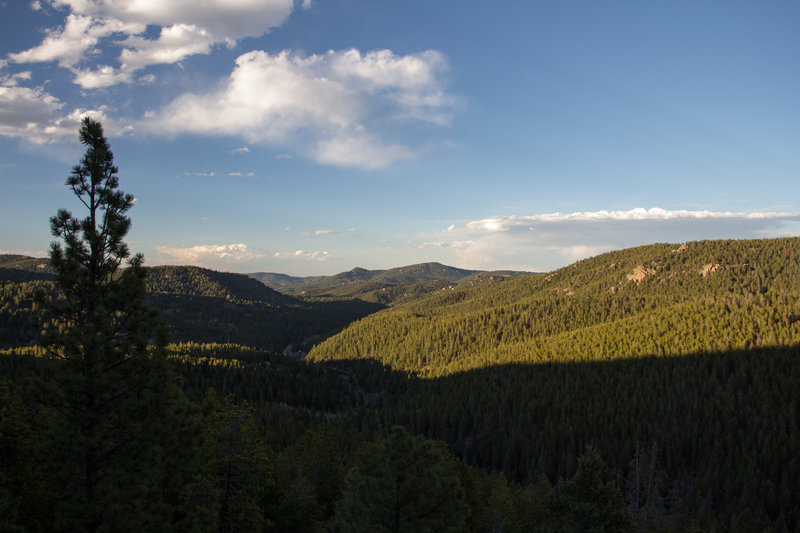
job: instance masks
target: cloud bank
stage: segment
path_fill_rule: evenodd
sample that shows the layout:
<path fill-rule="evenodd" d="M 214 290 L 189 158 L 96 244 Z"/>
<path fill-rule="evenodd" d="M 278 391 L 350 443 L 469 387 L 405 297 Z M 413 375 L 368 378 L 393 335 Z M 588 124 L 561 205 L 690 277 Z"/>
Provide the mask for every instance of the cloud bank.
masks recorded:
<path fill-rule="evenodd" d="M 192 264 L 205 265 L 222 261 L 226 263 L 248 261 L 262 258 L 263 254 L 252 249 L 242 242 L 233 244 L 212 244 L 198 245 L 191 247 L 177 247 L 170 245 L 164 245 L 156 247 L 156 251 L 164 257 L 180 264 Z"/>
<path fill-rule="evenodd" d="M 173 136 L 186 133 L 210 135 L 241 136 L 249 142 L 296 146 L 319 163 L 340 166 L 353 166 L 371 169 L 384 167 L 398 160 L 416 156 L 422 149 L 384 141 L 372 125 L 389 121 L 399 124 L 410 119 L 441 125 L 450 121 L 448 110 L 456 100 L 444 93 L 442 75 L 447 66 L 444 57 L 436 51 L 400 56 L 386 49 L 362 54 L 358 50 L 330 51 L 324 54 L 305 56 L 286 50 L 276 54 L 260 51 L 252 51 L 239 56 L 227 81 L 219 90 L 200 94 L 184 94 L 159 111 L 149 112 L 142 126 L 154 134 Z"/>
<path fill-rule="evenodd" d="M 407 125 L 441 127 L 449 125 L 458 99 L 445 92 L 444 76 L 449 67 L 443 54 L 432 50 L 401 56 L 390 50 L 362 51 L 351 49 L 307 55 L 291 50 L 273 53 L 257 49 L 239 55 L 229 76 L 215 88 L 183 94 L 131 121 L 129 127 L 108 127 L 108 134 L 133 129 L 152 135 L 172 137 L 188 134 L 237 137 L 246 141 L 279 147 L 286 159 L 296 152 L 324 165 L 378 169 L 404 159 L 415 158 L 430 149 L 417 134 L 413 142 L 401 140 Z M 66 12 L 60 26 L 48 28 L 39 44 L 0 59 L 0 135 L 27 139 L 35 143 L 56 142 L 75 127 L 81 116 L 88 115 L 109 123 L 107 109 L 68 109 L 60 99 L 41 88 L 24 87 L 33 78 L 30 70 L 6 74 L 13 64 L 55 63 L 71 73 L 73 83 L 85 90 L 105 89 L 121 83 L 138 83 L 144 88 L 155 87 L 156 71 L 147 67 L 179 63 L 190 56 L 210 54 L 224 46 L 231 48 L 246 37 L 258 37 L 285 23 L 295 6 L 294 0 L 168 0 L 40 0 L 30 5 L 35 9 Z M 234 154 L 246 154 L 251 148 L 244 146 L 230 151 Z M 311 2 L 302 2 L 303 9 L 311 7 Z"/>
<path fill-rule="evenodd" d="M 707 239 L 728 238 L 756 238 L 800 234 L 800 212 L 750 211 L 739 212 L 696 210 L 668 210 L 655 207 L 650 209 L 638 208 L 625 211 L 606 211 L 497 216 L 467 222 L 461 226 L 453 225 L 419 244 L 419 248 L 439 249 L 443 253 L 452 254 L 460 266 L 478 268 L 510 268 L 528 270 L 547 271 L 593 255 L 617 249 L 659 242 L 682 242 Z"/>
<path fill-rule="evenodd" d="M 39 8 L 67 9 L 69 12 L 62 26 L 46 30 L 43 40 L 34 47 L 8 56 L 16 63 L 55 62 L 73 72 L 75 83 L 86 89 L 95 89 L 133 81 L 135 73 L 150 65 L 176 63 L 191 55 L 210 53 L 215 45 L 233 46 L 241 38 L 260 36 L 283 24 L 293 10 L 293 0 L 206 0 L 202 2 L 190 0 L 153 1 L 149 0 L 43 0 L 34 5 Z M 120 48 L 115 65 L 96 64 L 93 58 L 97 49 L 109 45 Z M 147 32 L 148 27 L 158 26 L 156 38 Z"/>
<path fill-rule="evenodd" d="M 83 117 L 88 116 L 103 123 L 106 134 L 114 136 L 128 130 L 131 126 L 125 126 L 109 118 L 104 107 L 92 109 L 78 108 L 66 110 L 63 102 L 39 88 L 29 88 L 17 86 L 7 78 L 0 77 L 0 135 L 4 136 L 24 139 L 35 144 L 41 144 L 59 142 L 66 138 L 75 139 Z"/>

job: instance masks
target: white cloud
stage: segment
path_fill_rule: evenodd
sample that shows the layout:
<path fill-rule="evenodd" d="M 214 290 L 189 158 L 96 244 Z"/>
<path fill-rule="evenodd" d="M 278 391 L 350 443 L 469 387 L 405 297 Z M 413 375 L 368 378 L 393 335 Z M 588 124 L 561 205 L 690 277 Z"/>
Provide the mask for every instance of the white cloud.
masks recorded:
<path fill-rule="evenodd" d="M 95 89 L 108 87 L 123 82 L 129 82 L 131 79 L 131 72 L 116 70 L 112 67 L 107 65 L 100 65 L 95 70 L 81 69 L 73 69 L 75 77 L 73 81 L 85 89 Z"/>
<path fill-rule="evenodd" d="M 246 244 L 240 243 L 234 244 L 208 245 L 198 245 L 191 247 L 177 247 L 170 245 L 163 245 L 155 248 L 159 253 L 172 259 L 180 263 L 203 264 L 208 261 L 219 260 L 227 262 L 239 262 L 262 258 L 264 255 L 249 248 Z"/>
<path fill-rule="evenodd" d="M 348 228 L 345 230 L 336 230 L 329 228 L 319 228 L 314 230 L 313 235 L 316 236 L 335 236 L 342 237 L 350 235 L 358 231 L 358 228 Z M 310 236 L 313 234 L 310 232 L 303 232 L 299 235 L 304 236 Z"/>
<path fill-rule="evenodd" d="M 255 175 L 254 172 L 249 172 L 245 173 L 241 172 L 231 172 L 227 175 L 231 176 L 240 177 L 252 177 Z"/>
<path fill-rule="evenodd" d="M 625 211 L 610 211 L 604 210 L 593 212 L 579 212 L 566 214 L 556 213 L 526 216 L 515 215 L 492 217 L 467 223 L 466 227 L 471 230 L 490 232 L 507 231 L 520 228 L 530 228 L 538 224 L 552 224 L 578 222 L 664 221 L 699 220 L 767 220 L 797 216 L 797 213 L 775 212 L 770 211 L 720 212 L 705 210 L 696 211 L 684 210 L 669 210 L 655 207 L 650 209 L 636 208 Z"/>
<path fill-rule="evenodd" d="M 155 134 L 174 135 L 185 133 L 242 136 L 249 141 L 294 146 L 324 164 L 372 169 L 386 166 L 398 160 L 417 156 L 424 150 L 384 141 L 369 124 L 410 116 L 437 123 L 445 123 L 444 112 L 452 99 L 443 96 L 441 73 L 445 67 L 445 59 L 437 52 L 424 52 L 416 55 L 398 56 L 387 49 L 363 54 L 355 50 L 307 56 L 285 51 L 274 55 L 263 51 L 253 51 L 239 56 L 226 84 L 219 90 L 204 94 L 184 94 L 160 111 L 147 113 L 145 127 Z"/>
<path fill-rule="evenodd" d="M 294 252 L 274 252 L 273 257 L 277 259 L 287 259 L 323 262 L 333 257 L 333 256 L 326 251 L 316 251 L 310 252 L 303 250 L 298 250 Z"/>
<path fill-rule="evenodd" d="M 419 248 L 439 248 L 444 253 L 451 253 L 460 266 L 478 268 L 506 268 L 548 270 L 571 263 L 576 260 L 608 251 L 657 242 L 682 242 L 695 240 L 725 238 L 755 238 L 786 235 L 789 227 L 799 230 L 800 213 L 793 212 L 757 211 L 733 212 L 729 211 L 645 209 L 638 208 L 625 211 L 606 211 L 497 216 L 468 222 L 461 226 L 452 225 L 421 244 Z"/>
<path fill-rule="evenodd" d="M 14 87 L 18 86 L 20 81 L 25 81 L 30 80 L 32 75 L 31 71 L 24 71 L 8 76 L 4 76 L 0 75 L 0 86 L 7 87 Z M 4 68 L 4 64 L 0 62 L 0 68 Z"/>
<path fill-rule="evenodd" d="M 378 169 L 389 165 L 398 160 L 413 158 L 420 152 L 398 144 L 384 145 L 376 136 L 358 135 L 354 137 L 325 139 L 319 142 L 313 154 L 316 160 L 320 163 L 343 167 L 354 166 L 370 169 Z"/>
<path fill-rule="evenodd" d="M 63 26 L 47 29 L 42 43 L 32 48 L 8 56 L 17 63 L 57 61 L 59 65 L 74 71 L 74 82 L 85 88 L 99 88 L 132 81 L 134 72 L 150 65 L 175 63 L 191 55 L 208 54 L 214 46 L 222 44 L 232 46 L 241 38 L 259 36 L 284 23 L 293 8 L 293 0 L 208 0 L 201 2 L 189 0 L 154 1 L 150 0 L 49 0 L 45 3 L 57 8 L 68 8 L 69 12 Z M 94 52 L 107 46 L 119 47 L 118 66 L 106 65 L 78 68 L 78 64 L 91 63 Z M 153 39 L 144 37 L 145 30 L 151 25 L 160 26 L 158 38 Z M 37 2 L 34 8 L 41 8 L 42 2 Z"/>
<path fill-rule="evenodd" d="M 119 124 L 111 120 L 106 116 L 104 108 L 94 109 L 75 109 L 69 112 L 62 111 L 64 104 L 57 98 L 49 94 L 40 88 L 30 88 L 11 86 L 0 86 L 0 135 L 24 139 L 35 144 L 41 144 L 57 142 L 67 139 L 76 139 L 81 119 L 86 115 L 103 122 L 105 133 L 110 136 L 118 135 L 131 128 Z"/>
<path fill-rule="evenodd" d="M 230 151 L 229 152 L 229 153 L 234 154 L 238 154 L 249 153 L 250 151 L 248 147 L 245 146 L 243 147 L 236 148 Z"/>
<path fill-rule="evenodd" d="M 60 6 L 69 6 L 72 12 L 104 18 L 111 18 L 133 23 L 167 26 L 181 23 L 195 25 L 206 29 L 221 41 L 262 35 L 272 28 L 282 25 L 293 9 L 293 0 L 207 0 L 200 2 L 193 0 L 172 0 L 168 1 L 148 0 L 49 0 L 52 4 Z"/>
<path fill-rule="evenodd" d="M 115 19 L 106 19 L 74 13 L 70 13 L 67 17 L 63 26 L 47 30 L 43 41 L 38 45 L 30 49 L 16 53 L 9 54 L 10 59 L 18 63 L 27 63 L 57 61 L 61 67 L 72 67 L 78 64 L 99 42 L 103 38 L 116 33 L 139 33 L 145 30 L 145 24 L 128 23 Z"/>

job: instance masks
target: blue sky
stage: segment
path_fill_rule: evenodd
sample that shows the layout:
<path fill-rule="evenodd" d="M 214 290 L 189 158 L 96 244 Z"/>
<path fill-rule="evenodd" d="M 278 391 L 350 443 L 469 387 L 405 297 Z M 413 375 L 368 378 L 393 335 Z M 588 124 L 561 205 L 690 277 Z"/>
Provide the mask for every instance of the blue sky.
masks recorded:
<path fill-rule="evenodd" d="M 193 264 L 235 272 L 275 271 L 298 275 L 331 274 L 358 266 L 375 269 L 432 261 L 468 268 L 547 271 L 604 251 L 655 242 L 800 235 L 800 3 L 785 1 L 567 1 L 536 2 L 300 0 L 174 1 L 123 0 L 0 0 L 0 253 L 46 254 L 50 240 L 48 218 L 61 207 L 81 211 L 63 182 L 83 151 L 76 140 L 80 117 L 88 114 L 104 122 L 120 170 L 121 188 L 137 197 L 128 244 L 145 255 L 147 264 Z"/>

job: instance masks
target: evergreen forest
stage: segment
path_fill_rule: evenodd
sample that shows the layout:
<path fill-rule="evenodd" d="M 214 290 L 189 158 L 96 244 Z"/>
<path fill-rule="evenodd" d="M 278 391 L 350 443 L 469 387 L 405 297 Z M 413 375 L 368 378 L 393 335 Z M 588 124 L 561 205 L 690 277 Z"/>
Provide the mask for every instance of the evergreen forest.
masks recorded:
<path fill-rule="evenodd" d="M 144 266 L 144 257 L 130 253 L 124 240 L 131 223 L 132 197 L 121 192 L 113 157 L 100 124 L 86 118 L 80 131 L 86 154 L 67 179 L 68 189 L 84 201 L 86 219 L 62 209 L 49 221 L 55 241 L 48 259 L 0 255 L 0 531 L 551 532 L 588 531 L 717 532 L 800 532 L 800 238 L 662 243 L 605 253 L 548 273 L 468 271 L 431 263 L 382 271 L 355 270 L 326 278 L 305 279 L 262 273 L 245 276 L 189 266 Z"/>

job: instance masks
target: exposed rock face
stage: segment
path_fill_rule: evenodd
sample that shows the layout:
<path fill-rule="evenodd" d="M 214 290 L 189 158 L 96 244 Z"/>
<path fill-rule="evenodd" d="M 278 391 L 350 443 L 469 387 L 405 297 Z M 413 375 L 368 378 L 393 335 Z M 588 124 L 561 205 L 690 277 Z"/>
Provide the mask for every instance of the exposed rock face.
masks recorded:
<path fill-rule="evenodd" d="M 720 264 L 715 264 L 709 263 L 704 265 L 702 269 L 700 271 L 701 276 L 704 278 L 711 274 L 712 273 L 718 270 L 721 266 Z"/>
<path fill-rule="evenodd" d="M 631 273 L 627 275 L 627 280 L 635 282 L 637 285 L 647 277 L 656 273 L 655 269 L 651 268 L 644 267 L 643 265 L 637 265 Z"/>
<path fill-rule="evenodd" d="M 676 249 L 671 250 L 671 253 L 680 253 L 685 251 L 688 249 L 688 245 L 685 243 L 684 243 Z"/>

